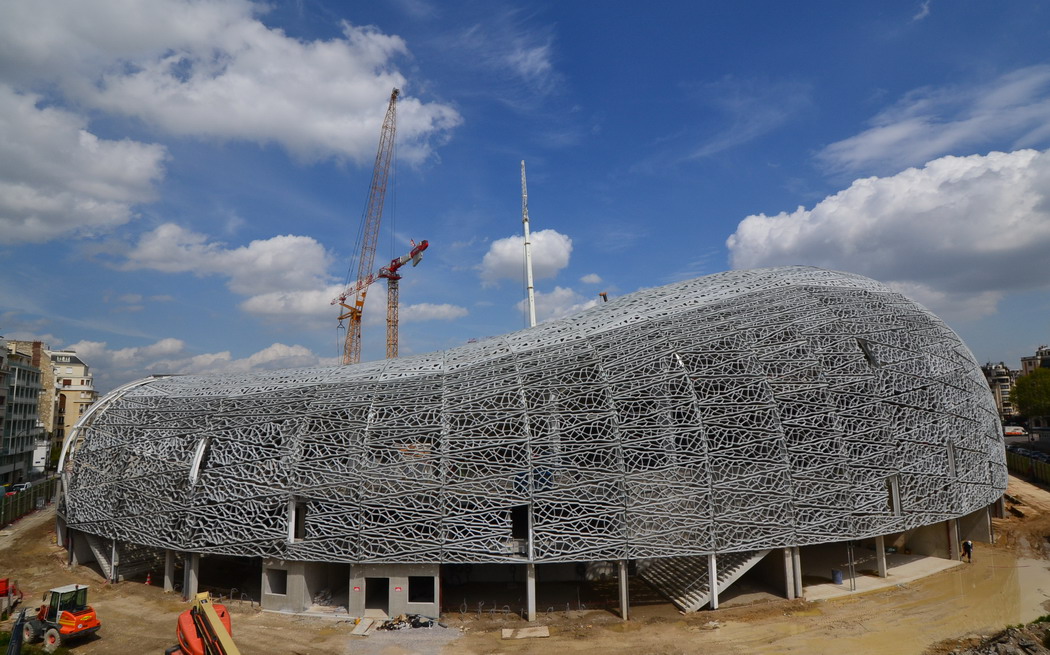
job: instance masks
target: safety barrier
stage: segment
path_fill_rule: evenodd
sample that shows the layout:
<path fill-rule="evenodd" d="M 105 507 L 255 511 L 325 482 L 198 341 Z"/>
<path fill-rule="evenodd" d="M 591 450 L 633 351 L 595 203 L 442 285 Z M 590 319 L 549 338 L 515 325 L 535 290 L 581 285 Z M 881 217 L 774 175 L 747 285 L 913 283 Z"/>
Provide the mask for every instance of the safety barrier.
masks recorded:
<path fill-rule="evenodd" d="M 1045 483 L 1050 483 L 1050 463 L 1037 460 L 1024 455 L 1007 451 L 1007 465 L 1010 472 L 1019 475 L 1025 476 L 1030 479 Z"/>
<path fill-rule="evenodd" d="M 43 507 L 51 502 L 54 498 L 58 483 L 58 477 L 35 483 L 31 488 L 13 495 L 0 496 L 0 528 L 4 527 L 35 510 Z"/>

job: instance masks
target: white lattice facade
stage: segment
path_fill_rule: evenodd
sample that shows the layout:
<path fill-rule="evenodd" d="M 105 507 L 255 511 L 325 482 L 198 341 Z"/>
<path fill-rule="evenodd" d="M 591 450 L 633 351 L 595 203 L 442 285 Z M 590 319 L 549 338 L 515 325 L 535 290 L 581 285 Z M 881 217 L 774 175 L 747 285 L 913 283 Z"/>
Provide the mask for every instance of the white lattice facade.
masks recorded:
<path fill-rule="evenodd" d="M 930 312 L 869 278 L 810 268 L 793 267 L 724 273 L 625 295 L 566 319 L 439 353 L 349 366 L 232 375 L 150 378 L 116 391 L 99 401 L 67 446 L 63 513 L 70 528 L 120 541 L 180 551 L 326 562 L 389 563 L 576 562 L 722 553 L 830 542 L 887 534 L 962 516 L 996 501 L 1006 487 L 1007 470 L 997 412 L 980 367 L 957 335 Z"/>

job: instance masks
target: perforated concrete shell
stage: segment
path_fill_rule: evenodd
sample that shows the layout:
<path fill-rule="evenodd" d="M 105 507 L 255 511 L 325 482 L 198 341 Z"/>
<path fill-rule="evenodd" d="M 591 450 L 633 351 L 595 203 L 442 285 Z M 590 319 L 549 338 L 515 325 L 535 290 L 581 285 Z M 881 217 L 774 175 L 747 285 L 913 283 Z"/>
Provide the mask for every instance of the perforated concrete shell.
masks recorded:
<path fill-rule="evenodd" d="M 993 502 L 1006 488 L 1005 455 L 995 406 L 978 364 L 957 335 L 929 311 L 875 281 L 859 276 L 810 268 L 790 267 L 724 273 L 632 293 L 558 321 L 438 353 L 351 366 L 209 376 L 178 376 L 143 380 L 103 397 L 66 446 L 64 514 L 69 527 L 122 541 L 187 551 L 332 562 L 545 562 L 648 558 L 812 544 L 891 533 L 964 515 Z M 512 540 L 529 529 L 532 540 Z"/>

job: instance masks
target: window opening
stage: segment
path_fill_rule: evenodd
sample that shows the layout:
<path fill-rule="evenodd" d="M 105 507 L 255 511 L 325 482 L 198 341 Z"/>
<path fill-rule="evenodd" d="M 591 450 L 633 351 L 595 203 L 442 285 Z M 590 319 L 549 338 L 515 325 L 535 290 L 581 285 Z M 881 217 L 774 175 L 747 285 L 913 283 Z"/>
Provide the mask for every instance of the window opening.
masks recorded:
<path fill-rule="evenodd" d="M 888 505 L 888 509 L 893 516 L 901 516 L 899 481 L 899 475 L 891 475 L 886 480 L 886 485 Z"/>
<path fill-rule="evenodd" d="M 189 480 L 191 485 L 195 483 L 199 477 L 200 471 L 206 467 L 210 454 L 210 437 L 205 436 L 201 439 L 196 448 L 191 464 L 189 475 Z"/>
<path fill-rule="evenodd" d="M 408 580 L 408 603 L 434 603 L 436 598 L 435 593 L 435 585 L 434 578 L 430 576 L 410 576 Z"/>
<path fill-rule="evenodd" d="M 957 477 L 957 468 L 954 444 L 949 442 L 947 445 L 948 468 L 950 474 L 953 479 Z"/>
<path fill-rule="evenodd" d="M 303 541 L 306 537 L 306 528 L 307 502 L 293 499 L 289 502 L 289 541 Z"/>
<path fill-rule="evenodd" d="M 287 582 L 288 572 L 284 569 L 266 569 L 267 593 L 274 595 L 287 595 Z"/>
<path fill-rule="evenodd" d="M 527 539 L 529 532 L 529 505 L 519 505 L 511 508 L 511 536 L 515 539 Z"/>

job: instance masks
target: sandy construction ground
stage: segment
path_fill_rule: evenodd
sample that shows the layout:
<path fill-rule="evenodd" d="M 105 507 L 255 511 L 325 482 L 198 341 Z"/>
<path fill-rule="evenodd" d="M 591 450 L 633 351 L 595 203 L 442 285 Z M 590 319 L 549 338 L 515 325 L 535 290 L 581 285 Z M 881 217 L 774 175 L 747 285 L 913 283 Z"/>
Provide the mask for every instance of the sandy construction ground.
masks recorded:
<path fill-rule="evenodd" d="M 672 655 L 698 653 L 741 654 L 761 653 L 944 654 L 976 635 L 995 633 L 1006 625 L 1027 622 L 1050 611 L 1050 492 L 1011 477 L 1009 495 L 1017 500 L 1007 518 L 995 520 L 996 545 L 978 544 L 973 563 L 882 590 L 822 601 L 770 601 L 683 616 L 670 603 L 633 607 L 632 620 L 626 623 L 607 611 L 557 612 L 540 618 L 552 636 L 544 639 L 502 640 L 501 628 L 526 626 L 517 616 L 492 616 L 453 612 L 444 618 L 450 629 L 420 629 L 351 637 L 352 622 L 264 613 L 246 604 L 231 603 L 234 637 L 244 655 L 308 655 L 513 654 L 636 653 Z M 90 599 L 104 625 L 96 638 L 73 645 L 74 654 L 158 654 L 174 643 L 176 617 L 187 605 L 158 587 L 131 582 L 106 585 L 95 571 L 86 567 L 66 568 L 64 551 L 55 545 L 53 510 L 42 510 L 0 531 L 0 576 L 15 578 L 26 592 L 28 606 L 34 606 L 47 588 L 73 582 L 90 585 Z"/>

